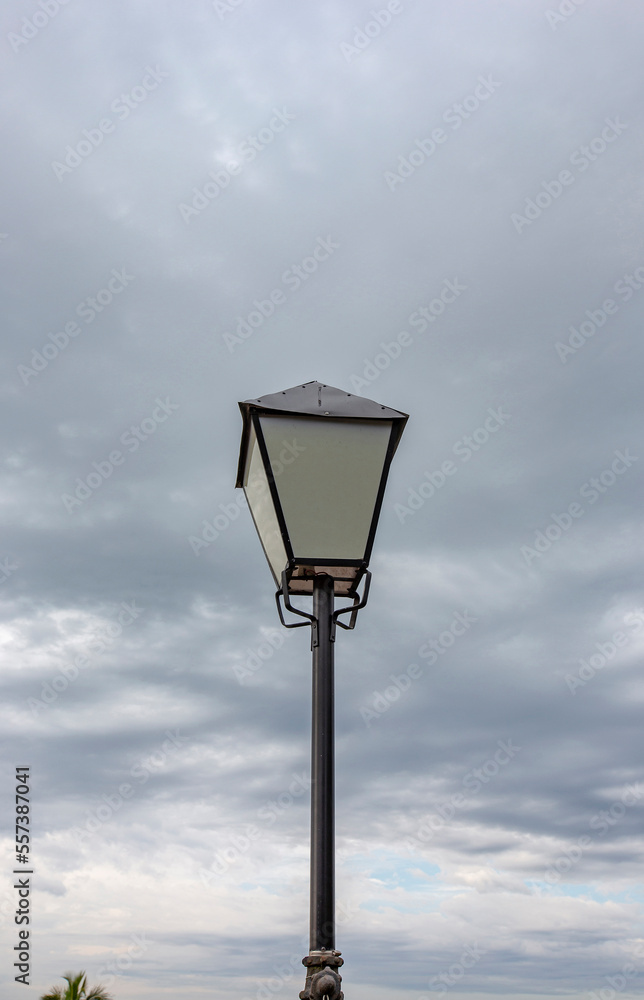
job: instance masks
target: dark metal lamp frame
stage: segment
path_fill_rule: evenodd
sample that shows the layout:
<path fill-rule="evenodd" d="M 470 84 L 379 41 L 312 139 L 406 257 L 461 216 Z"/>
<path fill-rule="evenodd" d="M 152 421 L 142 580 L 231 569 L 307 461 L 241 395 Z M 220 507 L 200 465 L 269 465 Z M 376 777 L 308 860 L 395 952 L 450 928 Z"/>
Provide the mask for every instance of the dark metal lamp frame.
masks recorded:
<path fill-rule="evenodd" d="M 334 578 L 334 593 L 338 596 L 354 596 L 369 562 L 382 505 L 390 465 L 409 415 L 364 398 L 357 396 L 318 382 L 311 382 L 278 393 L 239 403 L 243 421 L 243 426 L 236 485 L 243 486 L 250 434 L 254 430 L 287 558 L 286 573 L 288 587 L 284 587 L 284 576 L 274 581 L 285 595 L 312 595 L 314 576 L 327 572 Z M 359 559 L 318 558 L 312 555 L 295 556 L 281 503 L 261 425 L 261 415 L 299 416 L 318 420 L 328 418 L 353 423 L 391 421 L 391 431 L 388 443 L 364 552 Z"/>

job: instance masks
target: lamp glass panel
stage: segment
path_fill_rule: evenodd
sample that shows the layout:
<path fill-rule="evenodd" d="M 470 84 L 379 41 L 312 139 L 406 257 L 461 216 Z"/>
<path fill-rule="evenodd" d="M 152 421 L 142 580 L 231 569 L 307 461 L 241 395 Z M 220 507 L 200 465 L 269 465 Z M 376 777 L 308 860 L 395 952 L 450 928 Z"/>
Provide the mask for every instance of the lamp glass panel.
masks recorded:
<path fill-rule="evenodd" d="M 260 421 L 288 533 L 295 558 L 344 559 L 360 559 L 364 558 L 393 423 L 385 420 L 353 421 L 347 419 L 263 414 Z"/>
<path fill-rule="evenodd" d="M 249 438 L 243 486 L 251 513 L 271 569 L 277 583 L 281 585 L 281 575 L 287 564 L 287 556 L 273 504 L 268 481 L 262 460 L 254 428 L 251 426 Z"/>

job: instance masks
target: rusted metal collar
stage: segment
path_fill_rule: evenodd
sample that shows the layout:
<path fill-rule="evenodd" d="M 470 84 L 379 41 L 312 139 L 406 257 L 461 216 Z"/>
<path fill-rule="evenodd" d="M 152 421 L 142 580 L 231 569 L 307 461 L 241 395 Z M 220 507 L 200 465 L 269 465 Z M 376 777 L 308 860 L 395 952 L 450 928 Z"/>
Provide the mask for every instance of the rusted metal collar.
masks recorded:
<path fill-rule="evenodd" d="M 338 970 L 344 963 L 340 952 L 323 950 L 312 952 L 301 961 L 307 968 L 307 976 L 304 990 L 299 994 L 300 1000 L 344 1000 L 344 995 L 341 989 L 342 978 Z"/>

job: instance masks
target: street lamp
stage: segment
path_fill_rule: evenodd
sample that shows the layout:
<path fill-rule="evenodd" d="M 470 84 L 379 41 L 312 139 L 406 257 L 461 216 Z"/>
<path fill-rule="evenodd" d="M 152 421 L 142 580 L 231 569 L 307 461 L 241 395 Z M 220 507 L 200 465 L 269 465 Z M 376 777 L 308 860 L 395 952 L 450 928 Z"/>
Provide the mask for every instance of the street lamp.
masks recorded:
<path fill-rule="evenodd" d="M 340 968 L 344 961 L 335 947 L 334 808 L 334 674 L 333 653 L 336 625 L 353 630 L 358 611 L 366 605 L 370 581 L 368 566 L 390 465 L 408 418 L 407 414 L 318 382 L 309 383 L 238 404 L 244 417 L 236 487 L 242 487 L 277 587 L 276 600 L 280 620 L 287 629 L 311 625 L 313 660 L 311 806 L 310 949 L 303 962 L 308 972 L 300 1000 L 342 1000 Z M 312 595 L 312 615 L 292 605 L 292 595 Z M 280 597 L 287 609 L 307 622 L 285 622 Z M 351 598 L 352 603 L 334 611 L 334 597 Z M 338 616 L 350 613 L 348 625 Z M 364 578 L 362 594 L 357 590 Z"/>

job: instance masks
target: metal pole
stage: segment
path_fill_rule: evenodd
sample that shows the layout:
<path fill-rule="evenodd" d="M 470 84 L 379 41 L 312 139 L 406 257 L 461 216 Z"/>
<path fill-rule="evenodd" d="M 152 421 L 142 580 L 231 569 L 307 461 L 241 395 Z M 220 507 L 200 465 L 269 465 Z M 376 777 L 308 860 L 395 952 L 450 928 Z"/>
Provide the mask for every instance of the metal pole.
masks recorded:
<path fill-rule="evenodd" d="M 299 994 L 301 1000 L 344 1000 L 339 969 L 343 964 L 341 954 L 335 950 L 335 878 L 334 707 L 334 579 L 326 574 L 315 576 L 313 585 L 312 662 L 312 747 L 311 770 L 311 845 L 310 868 L 310 954 L 303 959 L 307 972 L 305 987 Z"/>
<path fill-rule="evenodd" d="M 311 772 L 311 844 L 310 867 L 310 952 L 335 949 L 335 830 L 334 813 L 335 803 L 334 780 L 334 644 L 331 633 L 334 596 L 334 581 L 329 575 L 315 576 L 313 594 L 313 614 L 317 621 L 313 642 L 312 669 L 312 749 Z"/>

